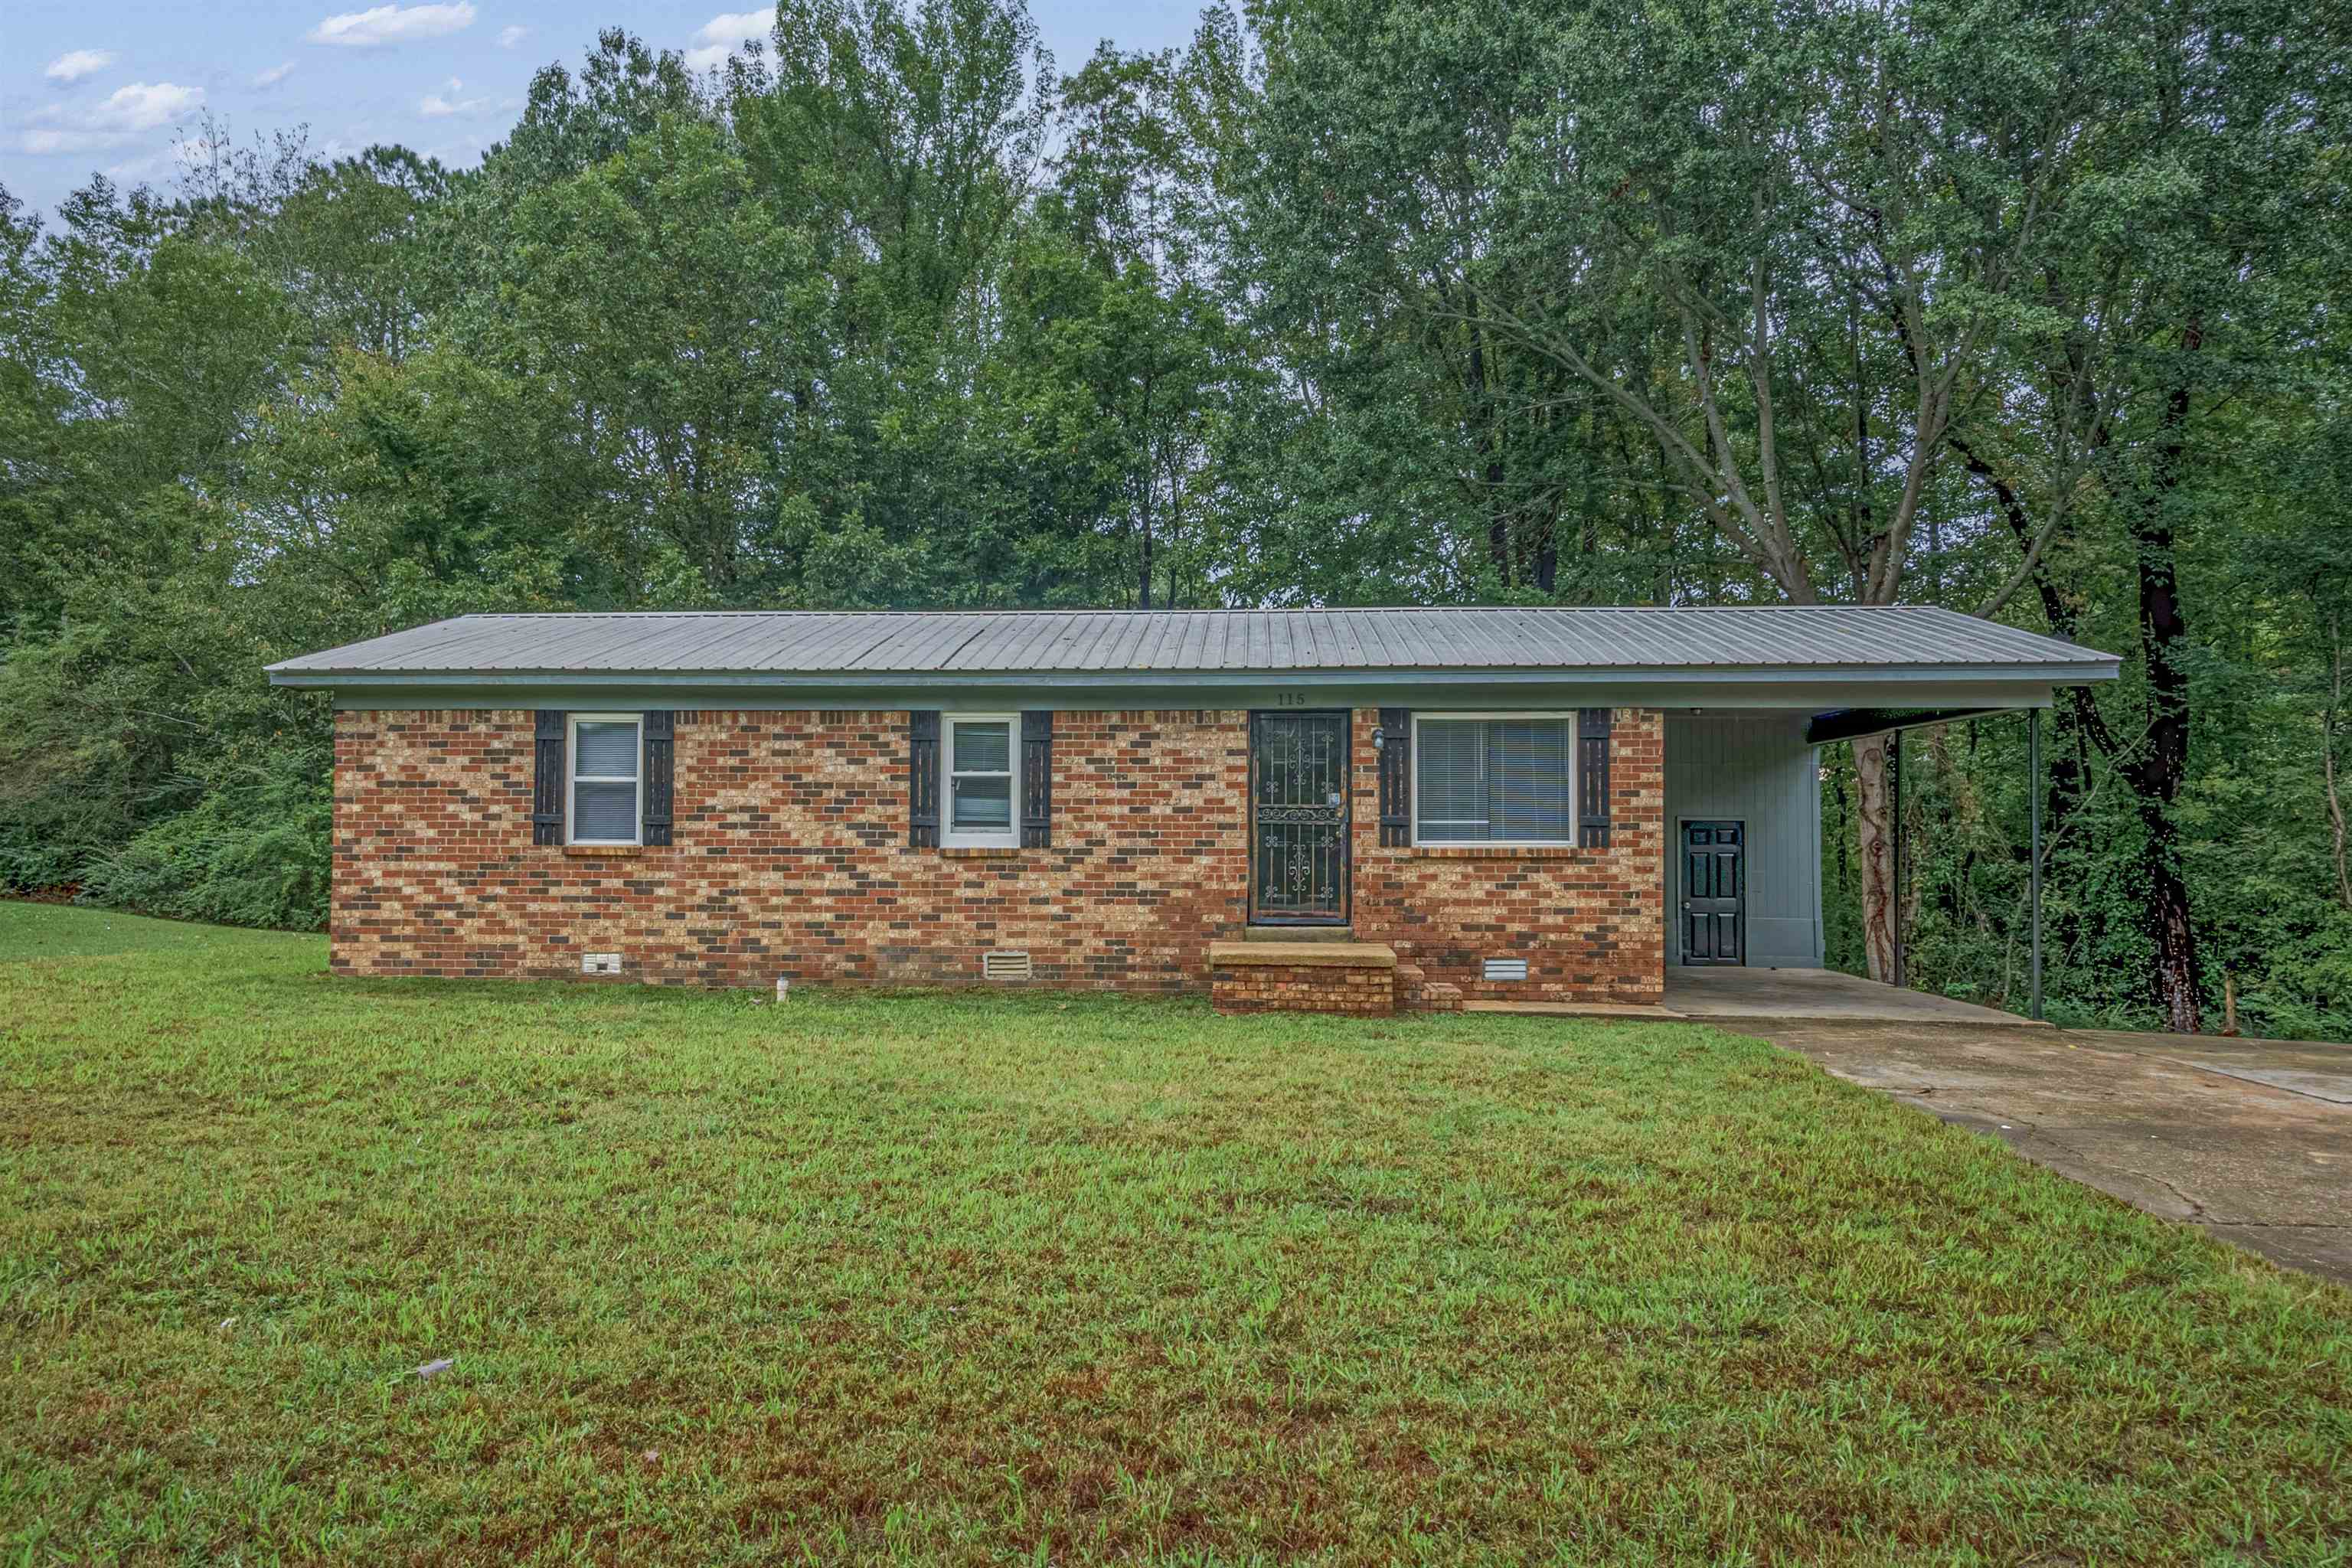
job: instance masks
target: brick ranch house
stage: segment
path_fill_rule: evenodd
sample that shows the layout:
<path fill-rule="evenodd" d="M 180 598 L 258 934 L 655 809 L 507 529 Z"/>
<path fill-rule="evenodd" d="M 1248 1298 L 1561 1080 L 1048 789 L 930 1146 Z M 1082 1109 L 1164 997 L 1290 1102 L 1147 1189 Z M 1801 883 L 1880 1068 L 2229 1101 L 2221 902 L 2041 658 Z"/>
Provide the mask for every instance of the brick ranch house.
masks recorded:
<path fill-rule="evenodd" d="M 1743 607 L 932 613 L 687 613 L 467 616 L 270 666 L 274 683 L 331 689 L 336 715 L 331 964 L 351 975 L 602 976 L 664 984 L 1016 984 L 1169 993 L 1213 990 L 1220 1005 L 1375 1012 L 1486 1002 L 1657 1003 L 1670 963 L 1821 963 L 1819 744 L 1917 721 L 2049 705 L 2053 686 L 2115 677 L 2114 658 L 1937 608 Z"/>

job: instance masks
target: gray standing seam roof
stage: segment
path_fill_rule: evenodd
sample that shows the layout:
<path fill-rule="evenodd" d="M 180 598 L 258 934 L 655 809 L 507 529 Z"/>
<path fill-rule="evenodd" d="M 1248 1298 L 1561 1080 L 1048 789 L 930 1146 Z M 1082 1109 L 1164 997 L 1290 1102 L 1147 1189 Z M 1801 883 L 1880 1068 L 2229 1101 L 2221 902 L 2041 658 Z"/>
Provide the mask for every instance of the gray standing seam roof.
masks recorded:
<path fill-rule="evenodd" d="M 272 664 L 272 676 L 524 675 L 1161 675 L 1327 670 L 1455 671 L 1963 668 L 1990 674 L 2066 666 L 2086 679 L 2115 673 L 2116 657 L 1942 608 L 1919 606 L 1743 606 L 1698 608 L 1378 608 L 1132 611 L 670 612 L 469 615 Z"/>

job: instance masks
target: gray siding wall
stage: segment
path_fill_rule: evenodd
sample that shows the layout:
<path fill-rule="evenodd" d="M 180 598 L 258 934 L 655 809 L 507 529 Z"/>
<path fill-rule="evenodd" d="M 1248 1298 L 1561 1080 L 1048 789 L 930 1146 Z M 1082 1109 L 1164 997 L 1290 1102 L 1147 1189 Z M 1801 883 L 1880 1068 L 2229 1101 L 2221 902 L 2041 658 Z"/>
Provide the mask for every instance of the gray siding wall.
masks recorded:
<path fill-rule="evenodd" d="M 1821 844 L 1818 752 L 1803 740 L 1804 719 L 1796 715 L 1670 715 L 1665 727 L 1664 796 L 1668 846 L 1666 875 L 1666 963 L 1682 962 L 1678 915 L 1681 894 L 1680 825 L 1686 819 L 1737 820 L 1746 823 L 1747 962 L 1751 966 L 1814 967 L 1822 963 L 1820 890 Z"/>

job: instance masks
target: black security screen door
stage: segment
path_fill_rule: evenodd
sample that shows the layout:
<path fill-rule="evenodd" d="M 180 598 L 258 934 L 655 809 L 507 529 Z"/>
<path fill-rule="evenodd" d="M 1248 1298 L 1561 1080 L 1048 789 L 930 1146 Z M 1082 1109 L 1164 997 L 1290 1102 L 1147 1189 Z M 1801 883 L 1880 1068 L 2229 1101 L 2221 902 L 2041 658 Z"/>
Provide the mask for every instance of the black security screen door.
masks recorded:
<path fill-rule="evenodd" d="M 1683 828 L 1683 962 L 1687 964 L 1740 964 L 1744 963 L 1744 824 L 1738 822 L 1686 822 Z"/>
<path fill-rule="evenodd" d="M 1251 921 L 1269 924 L 1345 924 L 1349 919 L 1349 715 L 1346 711 L 1253 712 L 1251 751 Z"/>

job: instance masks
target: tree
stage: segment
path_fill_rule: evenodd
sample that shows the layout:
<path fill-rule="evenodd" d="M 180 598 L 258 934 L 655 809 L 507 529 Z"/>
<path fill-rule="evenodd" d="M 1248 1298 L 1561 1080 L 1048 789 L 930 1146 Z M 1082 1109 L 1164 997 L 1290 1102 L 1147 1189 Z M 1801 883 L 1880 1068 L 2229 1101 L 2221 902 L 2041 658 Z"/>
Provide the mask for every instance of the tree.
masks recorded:
<path fill-rule="evenodd" d="M 453 322 L 457 342 L 533 391 L 527 405 L 546 453 L 566 459 L 541 470 L 564 487 L 555 495 L 606 554 L 673 601 L 736 603 L 775 592 L 793 578 L 793 552 L 816 516 L 794 438 L 797 419 L 785 389 L 814 381 L 830 357 L 824 286 L 805 237 L 784 226 L 722 130 L 698 119 L 663 119 L 614 157 L 523 197 L 509 224 L 505 283 L 494 301 L 461 310 Z"/>
<path fill-rule="evenodd" d="M 1056 468 L 1076 487 L 1059 494 L 1043 541 L 1061 558 L 1061 577 L 1142 609 L 1204 597 L 1215 562 L 1205 528 L 1218 483 L 1217 449 L 1250 380 L 1222 305 L 1192 268 L 1178 212 L 1184 151 L 1171 56 L 1122 56 L 1107 47 L 1061 87 L 1068 141 L 1029 216 L 998 298 L 996 340 L 987 376 L 1003 394 L 991 400 L 1007 415 L 1003 439 L 1037 467 Z"/>
<path fill-rule="evenodd" d="M 1592 407 L 1559 367 L 1496 332 L 1474 299 L 1517 310 L 1539 282 L 1498 256 L 1491 238 L 1505 215 L 1499 173 L 1529 100 L 1517 68 L 1544 22 L 1527 8 L 1350 4 L 1278 5 L 1255 11 L 1262 67 L 1244 68 L 1245 42 L 1213 15 L 1184 72 L 1210 168 L 1204 247 L 1233 310 L 1258 333 L 1269 368 L 1288 388 L 1292 416 L 1256 426 L 1285 431 L 1281 450 L 1260 458 L 1242 581 L 1257 591 L 1360 600 L 1622 595 L 1621 576 L 1560 568 L 1570 548 L 1594 560 L 1623 491 L 1603 477 L 1611 459 Z"/>
<path fill-rule="evenodd" d="M 2136 610 L 2137 722 L 2125 729 L 2087 692 L 2075 693 L 2064 716 L 2053 815 L 2071 812 L 2095 752 L 2109 760 L 2136 801 L 2153 998 L 2169 1028 L 2200 1027 L 2204 981 L 2175 814 L 2189 775 L 2191 628 L 2179 568 L 2184 534 L 2226 524 L 2216 510 L 2239 504 L 2242 492 L 2212 479 L 2221 450 L 2206 423 L 2231 405 L 2284 391 L 2322 330 L 2327 289 L 2313 260 L 2328 250 L 2345 195 L 2341 161 L 2328 156 L 2323 127 L 2343 122 L 2345 74 L 2327 63 L 2339 46 L 2285 6 L 2204 0 L 2105 15 L 2096 26 L 1973 4 L 1933 13 L 1958 100 L 1980 119 L 2008 114 L 2062 177 L 2047 183 L 2032 262 L 2010 285 L 2004 358 L 1988 371 L 1960 415 L 1959 449 L 2021 547 L 2012 586 L 2032 585 L 2050 630 L 2071 637 L 2084 626 L 2080 595 L 2060 578 L 2088 507 L 2118 531 Z M 2002 68 L 1969 78 L 1990 32 Z"/>
<path fill-rule="evenodd" d="M 1928 0 L 1900 6 L 1657 4 L 1528 13 L 1400 0 L 1313 0 L 1265 11 L 1265 105 L 1245 159 L 1271 296 L 1295 277 L 1339 276 L 1339 299 L 1394 312 L 1378 321 L 1312 313 L 1306 338 L 1353 353 L 1397 338 L 1396 320 L 1464 333 L 1478 410 L 1505 352 L 1558 373 L 1521 376 L 1499 395 L 1510 420 L 1561 416 L 1648 447 L 1655 472 L 1622 458 L 1601 470 L 1621 496 L 1651 488 L 1731 549 L 1738 569 L 1685 577 L 1697 595 L 1890 604 L 1910 595 L 1924 561 L 1928 592 L 1997 615 L 2029 584 L 2052 599 L 2051 556 L 2068 552 L 2089 492 L 2128 534 L 2137 566 L 2149 737 L 2129 774 L 2140 797 L 2156 987 L 2175 1026 L 2196 1026 L 2194 930 L 2166 817 L 2185 764 L 2180 601 L 2169 563 L 2197 388 L 2244 381 L 2215 362 L 2215 333 L 2267 306 L 2289 258 L 2309 255 L 2332 92 L 2322 36 L 2274 9 L 2221 4 L 2092 16 L 2028 0 Z M 1893 928 L 1883 744 L 1856 746 L 1861 879 L 1871 973 L 1890 973 Z M 1535 449 L 1525 489 L 1539 495 L 1592 473 L 1607 437 Z M 2282 352 L 2310 320 L 2291 306 L 2245 341 L 2257 355 Z M 1662 511 L 1651 551 L 1675 555 L 1685 529 Z M 1440 376 L 1409 366 L 1404 378 L 1425 393 Z M 1332 363 L 1335 352 L 1310 346 L 1297 363 Z M 2197 212 L 2225 216 L 2191 240 Z M 1430 434 L 1489 428 L 1473 416 Z M 2017 552 L 1987 576 L 2001 540 Z"/>

